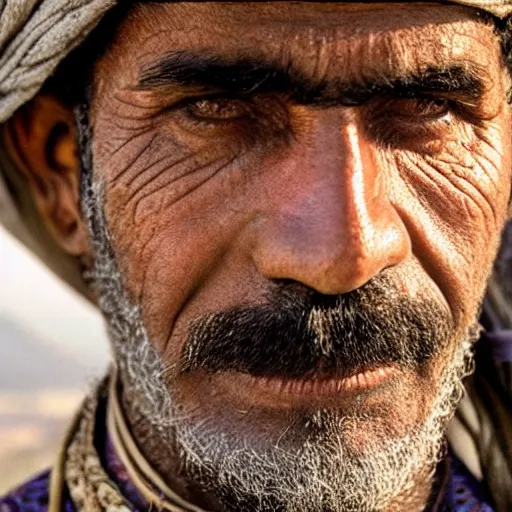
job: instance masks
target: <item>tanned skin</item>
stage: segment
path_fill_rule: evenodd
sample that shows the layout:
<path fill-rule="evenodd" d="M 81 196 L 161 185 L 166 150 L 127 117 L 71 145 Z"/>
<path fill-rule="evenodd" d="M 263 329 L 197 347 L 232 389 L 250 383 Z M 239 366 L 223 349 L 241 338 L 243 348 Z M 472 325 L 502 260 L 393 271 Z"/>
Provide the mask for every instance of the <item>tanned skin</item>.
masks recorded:
<path fill-rule="evenodd" d="M 405 296 L 432 295 L 449 308 L 455 330 L 468 325 L 476 314 L 507 214 L 511 173 L 510 112 L 506 99 L 510 81 L 493 27 L 465 8 L 425 4 L 232 4 L 150 4 L 137 6 L 121 24 L 108 51 L 95 66 L 92 114 L 94 172 L 105 185 L 106 210 L 118 263 L 134 302 L 140 305 L 149 335 L 167 366 L 177 363 L 190 322 L 202 315 L 246 304 L 261 304 L 270 285 L 288 280 L 325 295 L 345 294 L 362 286 L 387 269 L 394 269 Z M 176 379 L 175 392 L 188 411 L 229 420 L 233 429 L 277 431 L 283 426 L 258 414 L 261 392 L 240 393 L 241 381 L 228 382 L 195 372 Z M 427 375 L 405 375 L 391 388 L 376 389 L 365 405 L 382 411 L 380 420 L 393 434 L 402 435 L 425 417 L 441 369 L 453 350 L 452 346 L 436 358 Z M 86 239 L 77 198 L 78 163 L 73 158 L 74 131 L 70 120 L 67 131 L 53 149 L 53 160 L 66 162 L 58 171 L 68 177 L 69 186 L 58 187 L 52 199 L 73 218 L 72 244 L 65 238 L 62 217 L 50 215 L 48 188 L 33 186 L 34 195 L 49 225 L 72 253 L 87 258 Z M 38 149 L 47 143 L 51 127 L 37 130 L 37 102 L 32 111 L 32 125 L 11 122 L 9 139 L 13 155 L 33 182 L 59 174 Z M 200 493 L 193 484 L 176 478 L 175 453 L 152 437 L 146 421 L 131 414 L 134 433 L 148 459 L 175 488 L 192 501 L 219 510 L 214 498 Z M 213 62 L 240 80 L 240 69 L 258 66 L 293 75 L 293 88 L 284 77 L 269 89 L 216 83 L 177 74 L 177 66 L 210 68 Z M 417 508 L 427 501 L 431 481 L 417 481 Z M 371 429 L 353 436 L 352 445 L 365 447 L 372 437 Z M 285 410 L 295 406 L 276 396 L 272 407 Z M 322 399 L 312 397 L 304 407 L 322 406 Z M 47 108 L 45 119 L 57 118 L 58 108 Z M 414 92 L 406 95 L 397 92 L 414 83 Z M 401 510 L 399 497 L 389 510 Z M 338 407 L 352 407 L 342 396 Z"/>

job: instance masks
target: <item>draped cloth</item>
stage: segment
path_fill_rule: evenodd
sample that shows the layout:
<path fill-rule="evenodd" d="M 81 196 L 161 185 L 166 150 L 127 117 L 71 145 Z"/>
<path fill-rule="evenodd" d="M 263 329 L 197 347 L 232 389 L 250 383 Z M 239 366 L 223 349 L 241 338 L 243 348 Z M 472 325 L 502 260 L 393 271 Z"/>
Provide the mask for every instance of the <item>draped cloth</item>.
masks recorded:
<path fill-rule="evenodd" d="M 101 18 L 117 1 L 110 0 L 0 0 L 0 122 L 4 121 L 21 105 L 32 98 L 38 91 L 47 78 L 53 73 L 61 60 L 82 41 L 97 24 Z"/>
<path fill-rule="evenodd" d="M 68 489 L 77 512 L 126 512 L 137 509 L 145 509 L 169 512 L 206 512 L 205 510 L 188 502 L 175 493 L 153 469 L 139 450 L 130 432 L 121 407 L 119 394 L 117 372 L 114 367 L 111 373 L 105 381 L 86 398 L 78 415 L 63 445 L 61 455 L 52 473 L 48 512 L 60 512 L 63 508 L 64 488 Z M 97 440 L 106 435 L 111 439 L 115 453 L 129 486 L 141 496 L 137 507 L 120 491 L 124 486 L 113 478 L 115 471 L 107 469 L 105 461 L 109 457 L 99 451 Z M 106 422 L 97 418 L 106 416 Z"/>
<path fill-rule="evenodd" d="M 118 0 L 0 0 L 0 127 L 21 106 L 32 99 L 66 56 L 81 43 L 109 10 L 116 4 Z M 0 131 L 0 223 L 35 254 L 56 274 L 82 294 L 86 296 L 86 289 L 82 281 L 78 263 L 62 251 L 47 233 L 34 206 L 23 178 L 8 157 L 3 146 Z"/>

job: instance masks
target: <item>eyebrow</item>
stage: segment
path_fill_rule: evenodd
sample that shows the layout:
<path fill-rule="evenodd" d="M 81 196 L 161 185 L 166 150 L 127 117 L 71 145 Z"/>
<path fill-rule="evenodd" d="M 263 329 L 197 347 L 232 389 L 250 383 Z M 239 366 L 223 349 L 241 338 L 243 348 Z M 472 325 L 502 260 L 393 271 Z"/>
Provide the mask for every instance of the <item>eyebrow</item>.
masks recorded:
<path fill-rule="evenodd" d="M 307 76 L 290 66 L 253 59 L 242 58 L 230 60 L 217 56 L 184 51 L 175 51 L 166 54 L 154 63 L 144 67 L 141 71 L 137 88 L 143 90 L 155 90 L 171 87 L 197 88 L 219 91 L 226 94 L 241 96 L 248 96 L 272 92 L 288 94 L 294 102 L 301 104 L 361 104 L 378 95 L 389 95 L 397 97 L 411 97 L 427 93 L 456 94 L 472 99 L 480 97 L 484 89 L 484 85 L 480 75 L 467 66 L 430 67 L 419 73 L 391 76 L 379 75 L 352 83 L 334 79 L 316 80 Z"/>

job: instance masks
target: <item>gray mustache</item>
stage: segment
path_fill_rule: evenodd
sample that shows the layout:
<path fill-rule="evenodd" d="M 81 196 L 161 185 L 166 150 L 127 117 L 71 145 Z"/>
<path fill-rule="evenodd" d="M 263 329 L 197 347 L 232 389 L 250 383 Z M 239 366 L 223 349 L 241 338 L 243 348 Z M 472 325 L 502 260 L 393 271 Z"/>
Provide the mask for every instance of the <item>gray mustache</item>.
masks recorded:
<path fill-rule="evenodd" d="M 181 371 L 185 373 L 200 370 L 211 372 L 229 371 L 246 373 L 256 376 L 298 378 L 321 374 L 336 375 L 342 378 L 377 366 L 393 364 L 402 368 L 418 371 L 447 345 L 453 330 L 450 312 L 436 300 L 412 299 L 397 292 L 397 288 L 389 277 L 381 275 L 357 290 L 340 296 L 324 296 L 297 285 L 282 285 L 268 293 L 268 302 L 263 305 L 235 308 L 200 318 L 191 325 L 187 342 L 182 353 Z"/>

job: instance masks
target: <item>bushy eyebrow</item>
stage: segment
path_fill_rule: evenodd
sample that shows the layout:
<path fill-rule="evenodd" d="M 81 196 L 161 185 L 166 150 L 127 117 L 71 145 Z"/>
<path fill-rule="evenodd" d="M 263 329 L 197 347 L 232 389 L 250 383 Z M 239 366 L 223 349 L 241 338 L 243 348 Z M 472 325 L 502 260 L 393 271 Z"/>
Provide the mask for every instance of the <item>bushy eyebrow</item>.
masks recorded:
<path fill-rule="evenodd" d="M 166 54 L 155 62 L 144 67 L 141 71 L 137 88 L 144 90 L 153 90 L 175 86 L 218 91 L 228 94 L 239 95 L 252 95 L 272 92 L 288 94 L 298 104 L 360 104 L 377 95 L 392 95 L 396 97 L 411 97 L 416 95 L 432 93 L 457 94 L 470 99 L 476 99 L 481 96 L 484 88 L 482 78 L 468 66 L 455 65 L 448 67 L 431 67 L 419 73 L 386 76 L 381 74 L 371 77 L 366 77 L 354 83 L 333 79 L 317 80 L 306 76 L 290 66 L 285 66 L 278 63 L 245 58 L 230 60 L 214 55 L 184 51 L 174 51 Z"/>

